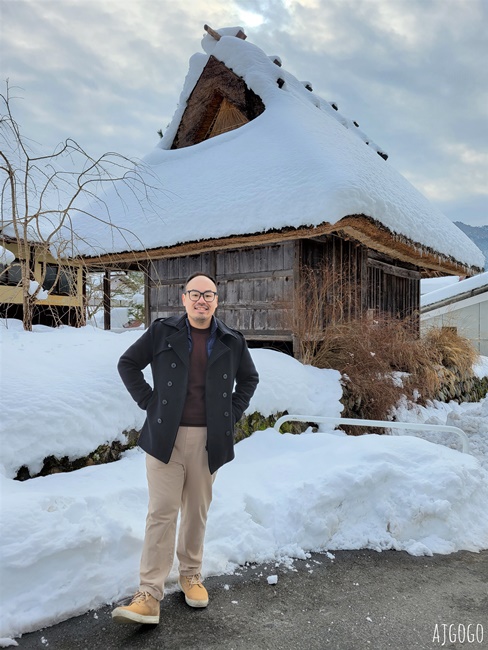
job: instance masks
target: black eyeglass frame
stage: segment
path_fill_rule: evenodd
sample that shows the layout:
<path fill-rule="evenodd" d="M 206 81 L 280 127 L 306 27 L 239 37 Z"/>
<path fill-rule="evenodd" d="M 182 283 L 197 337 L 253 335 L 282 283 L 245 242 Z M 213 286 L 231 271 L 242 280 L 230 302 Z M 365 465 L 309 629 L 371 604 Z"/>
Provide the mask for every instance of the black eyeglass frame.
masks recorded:
<path fill-rule="evenodd" d="M 203 297 L 205 302 L 210 303 L 212 303 L 218 295 L 218 293 L 214 291 L 210 290 L 207 290 L 203 292 L 196 290 L 188 290 L 184 293 L 188 294 L 189 299 L 193 302 L 198 302 L 201 296 L 202 297 Z M 197 293 L 200 295 L 195 300 L 191 298 L 190 294 L 192 293 Z M 205 298 L 205 294 L 213 294 L 212 300 L 208 300 Z"/>

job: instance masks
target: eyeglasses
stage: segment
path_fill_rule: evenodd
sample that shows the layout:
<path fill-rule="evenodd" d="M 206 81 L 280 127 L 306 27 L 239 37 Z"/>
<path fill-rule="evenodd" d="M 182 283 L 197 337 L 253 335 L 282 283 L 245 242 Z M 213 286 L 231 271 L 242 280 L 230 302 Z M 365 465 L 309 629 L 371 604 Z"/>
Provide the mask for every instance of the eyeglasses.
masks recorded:
<path fill-rule="evenodd" d="M 208 290 L 204 292 L 201 292 L 197 290 L 190 290 L 185 292 L 189 297 L 192 302 L 196 302 L 200 299 L 201 295 L 207 303 L 213 302 L 216 296 L 217 296 L 217 292 L 212 291 Z"/>

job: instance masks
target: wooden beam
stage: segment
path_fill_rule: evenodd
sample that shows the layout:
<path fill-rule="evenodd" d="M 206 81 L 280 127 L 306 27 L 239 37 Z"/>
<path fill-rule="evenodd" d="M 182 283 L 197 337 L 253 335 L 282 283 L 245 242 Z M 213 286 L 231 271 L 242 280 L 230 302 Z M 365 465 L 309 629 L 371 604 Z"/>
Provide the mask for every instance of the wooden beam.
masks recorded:
<path fill-rule="evenodd" d="M 206 24 L 204 26 L 205 31 L 217 41 L 219 41 L 221 37 L 221 35 Z"/>
<path fill-rule="evenodd" d="M 110 278 L 111 274 L 110 270 L 105 270 L 103 280 L 103 298 L 104 320 L 104 330 L 111 330 L 111 284 Z"/>
<path fill-rule="evenodd" d="M 381 269 L 388 274 L 409 279 L 420 280 L 421 278 L 421 272 L 395 266 L 375 259 L 370 258 L 368 261 L 368 266 Z"/>
<path fill-rule="evenodd" d="M 217 41 L 221 40 L 221 34 L 214 30 L 209 26 L 206 23 L 204 26 L 205 31 Z M 246 40 L 247 37 L 245 33 L 240 29 L 239 30 L 235 36 L 236 38 L 240 38 L 242 40 Z"/>

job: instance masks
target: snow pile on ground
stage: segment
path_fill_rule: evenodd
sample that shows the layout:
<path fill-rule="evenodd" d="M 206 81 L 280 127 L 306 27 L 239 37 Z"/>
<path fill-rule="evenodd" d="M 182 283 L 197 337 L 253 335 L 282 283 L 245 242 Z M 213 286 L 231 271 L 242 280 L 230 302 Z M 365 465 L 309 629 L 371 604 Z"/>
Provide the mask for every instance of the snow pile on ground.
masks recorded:
<path fill-rule="evenodd" d="M 32 333 L 23 331 L 21 322 L 10 319 L 7 328 L 0 324 L 0 347 L 2 351 L 2 373 L 8 383 L 8 390 L 0 393 L 1 435 L 5 436 L 0 463 L 0 470 L 10 478 L 14 478 L 20 466 L 27 465 L 33 474 L 40 472 L 45 456 L 69 457 L 73 459 L 85 456 L 102 444 L 115 440 L 126 441 L 123 431 L 142 428 L 145 414 L 128 396 L 116 369 L 117 362 L 122 353 L 142 334 L 142 330 L 129 330 L 120 334 L 100 330 L 91 326 L 80 328 L 61 327 L 56 329 L 36 325 Z M 247 413 L 258 411 L 266 416 L 285 410 L 300 414 L 340 416 L 342 391 L 337 371 L 304 366 L 292 358 L 272 350 L 251 350 L 261 380 Z M 153 383 L 149 367 L 145 372 L 148 382 Z"/>
<path fill-rule="evenodd" d="M 478 403 L 459 403 L 452 401 L 445 403 L 437 401 L 430 402 L 428 407 L 403 403 L 394 411 L 394 419 L 405 422 L 452 426 L 460 428 L 469 437 L 470 453 L 477 457 L 488 471 L 488 397 L 486 397 Z M 428 432 L 416 434 L 423 438 L 437 443 L 444 444 L 456 449 L 460 448 L 459 438 L 455 434 Z"/>
<path fill-rule="evenodd" d="M 473 368 L 474 375 L 479 378 L 488 377 L 488 357 L 484 356 L 480 356 L 477 362 Z"/>
<path fill-rule="evenodd" d="M 488 417 L 485 400 L 477 404 L 459 406 L 460 414 L 472 416 L 473 430 L 468 432 L 475 454 L 471 455 L 412 436 L 348 436 L 336 431 L 290 435 L 271 430 L 260 431 L 236 445 L 236 460 L 219 470 L 207 530 L 203 575 L 230 573 L 245 561 L 285 561 L 319 550 L 372 548 L 404 550 L 414 555 L 488 549 L 488 472 L 486 468 Z M 144 530 L 147 501 L 144 454 L 136 448 L 115 463 L 19 482 L 0 474 L 2 500 L 1 583 L 8 586 L 3 595 L 0 637 L 18 636 L 130 595 L 137 588 L 139 559 Z M 31 334 L 12 329 L 2 332 L 2 371 L 13 391 L 1 410 L 10 428 L 20 414 L 19 400 L 30 409 L 14 433 L 6 427 L 2 451 L 4 456 L 19 436 L 23 441 L 16 453 L 28 453 L 29 447 L 35 447 L 34 459 L 40 457 L 46 437 L 64 442 L 64 449 L 76 450 L 86 444 L 84 431 L 91 426 L 90 446 L 105 433 L 141 422 L 122 386 L 120 394 L 113 371 L 119 355 L 141 332 L 109 333 L 87 328 L 80 330 L 38 328 Z M 297 410 L 313 408 L 331 416 L 340 412 L 338 374 L 306 367 L 276 352 L 253 350 L 262 380 L 253 404 Z M 442 412 L 438 405 L 404 413 L 416 421 Z M 170 589 L 176 578 L 176 564 L 170 576 Z M 4 465 L 12 470 L 12 457 Z"/>

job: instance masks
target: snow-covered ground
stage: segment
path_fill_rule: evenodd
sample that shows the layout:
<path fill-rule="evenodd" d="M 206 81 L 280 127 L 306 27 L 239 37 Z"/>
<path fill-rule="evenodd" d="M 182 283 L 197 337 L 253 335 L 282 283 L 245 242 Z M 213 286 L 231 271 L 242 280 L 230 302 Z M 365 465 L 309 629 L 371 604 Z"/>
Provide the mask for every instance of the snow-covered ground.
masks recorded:
<path fill-rule="evenodd" d="M 19 466 L 26 463 L 32 472 L 39 471 L 45 455 L 84 456 L 106 441 L 123 438 L 121 431 L 142 425 L 144 415 L 127 395 L 115 368 L 119 356 L 142 332 L 109 333 L 90 327 L 80 329 L 35 327 L 33 333 L 25 333 L 17 321 L 0 324 L 2 466 L 0 478 L 2 514 L 1 558 L 2 610 L 0 645 L 6 646 L 9 639 L 130 595 L 137 588 L 139 556 L 143 537 L 147 499 L 143 453 L 135 448 L 115 463 L 20 482 L 12 480 Z M 308 432 L 301 435 L 279 434 L 273 429 L 257 432 L 236 446 L 236 460 L 219 470 L 207 530 L 203 575 L 229 574 L 244 562 L 288 562 L 311 551 L 361 548 L 405 550 L 414 555 L 452 552 L 463 549 L 477 551 L 488 547 L 488 397 L 476 404 L 434 404 L 428 408 L 399 406 L 396 417 L 412 422 L 454 423 L 465 431 L 471 441 L 471 454 L 459 453 L 457 440 L 440 445 L 417 436 L 347 436 L 337 431 Z M 249 410 L 268 414 L 285 410 L 301 414 L 338 416 L 341 412 L 339 373 L 301 365 L 292 358 L 270 350 L 252 350 L 261 380 Z M 479 375 L 488 373 L 488 360 L 484 359 L 477 369 Z M 169 579 L 176 580 L 176 565 Z"/>

